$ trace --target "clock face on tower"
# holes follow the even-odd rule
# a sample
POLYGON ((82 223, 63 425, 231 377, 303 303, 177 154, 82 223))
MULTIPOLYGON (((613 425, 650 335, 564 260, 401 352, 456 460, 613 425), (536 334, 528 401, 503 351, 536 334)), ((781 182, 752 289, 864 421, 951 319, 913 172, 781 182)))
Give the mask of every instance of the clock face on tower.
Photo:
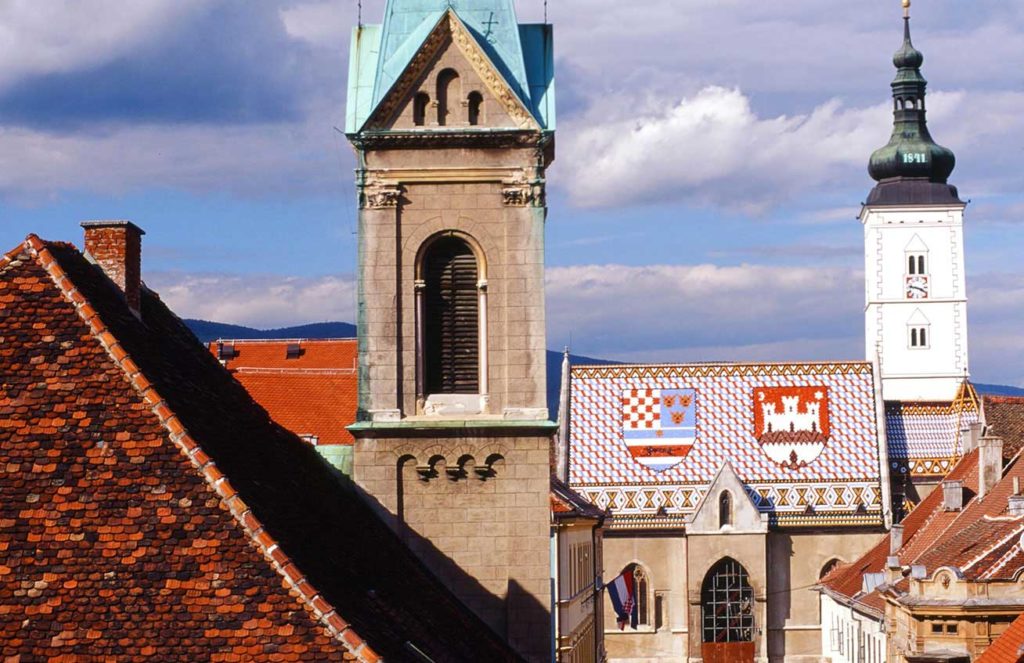
POLYGON ((917 275, 906 276, 906 285, 905 292, 908 299, 916 300, 927 299, 929 295, 929 284, 927 276, 917 275))

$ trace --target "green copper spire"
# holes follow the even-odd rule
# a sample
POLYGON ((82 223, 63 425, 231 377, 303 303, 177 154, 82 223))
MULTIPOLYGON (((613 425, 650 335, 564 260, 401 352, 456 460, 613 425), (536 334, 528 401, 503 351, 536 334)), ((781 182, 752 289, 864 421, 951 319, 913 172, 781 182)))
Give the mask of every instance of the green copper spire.
POLYGON ((925 103, 927 82, 922 75, 920 69, 924 60, 924 55, 913 46, 910 33, 909 0, 904 0, 904 40, 900 49, 895 53, 893 61, 898 71, 895 79, 891 85, 894 99, 894 129, 889 143, 874 153, 870 159, 869 172, 872 178, 879 182, 918 180, 922 182, 945 185, 955 166, 955 157, 952 151, 935 143, 927 128, 925 103))

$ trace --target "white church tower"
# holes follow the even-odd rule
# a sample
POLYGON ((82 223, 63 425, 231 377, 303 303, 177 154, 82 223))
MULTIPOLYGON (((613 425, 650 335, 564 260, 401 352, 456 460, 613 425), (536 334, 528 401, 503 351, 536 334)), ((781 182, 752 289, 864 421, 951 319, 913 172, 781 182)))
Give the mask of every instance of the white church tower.
POLYGON ((892 85, 894 101, 894 129, 889 144, 872 154, 868 172, 877 183, 859 217, 865 228, 866 329, 866 357, 879 359, 885 401, 951 402, 963 381, 968 375, 967 302, 962 215, 966 206, 960 199, 956 188, 947 183, 956 163, 952 152, 934 142, 926 126, 926 82, 920 71, 924 57, 911 43, 909 20, 910 0, 905 0, 905 42, 893 58, 898 73, 892 85))

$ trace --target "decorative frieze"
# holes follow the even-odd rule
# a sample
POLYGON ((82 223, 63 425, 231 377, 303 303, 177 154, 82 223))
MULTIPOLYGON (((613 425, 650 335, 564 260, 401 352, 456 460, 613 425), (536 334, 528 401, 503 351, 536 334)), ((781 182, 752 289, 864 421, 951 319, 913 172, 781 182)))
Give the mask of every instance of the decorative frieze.
POLYGON ((376 187, 364 189, 361 196, 361 208, 368 209, 383 209, 396 208, 400 202, 401 196, 401 190, 397 187, 376 187))
POLYGON ((512 207, 524 207, 530 205, 533 199, 533 195, 529 187, 522 186, 504 188, 502 192, 504 205, 512 207))

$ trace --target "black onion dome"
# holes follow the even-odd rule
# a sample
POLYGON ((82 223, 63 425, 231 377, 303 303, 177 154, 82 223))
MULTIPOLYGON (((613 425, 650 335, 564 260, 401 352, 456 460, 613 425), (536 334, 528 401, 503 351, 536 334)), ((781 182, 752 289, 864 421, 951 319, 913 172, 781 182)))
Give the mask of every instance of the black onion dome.
POLYGON ((927 83, 920 70, 925 56, 912 45, 908 15, 905 19, 903 44, 892 59, 897 69, 897 75, 891 85, 894 99, 894 127, 889 143, 873 153, 869 163, 869 175, 880 184, 872 195, 877 199, 881 185, 900 183, 899 187, 887 186, 888 192, 884 197, 890 199, 895 195, 912 197, 916 203, 947 198, 958 199, 955 189, 946 184, 955 167, 955 155, 951 150, 936 143, 930 135, 926 120, 926 93, 927 83))

